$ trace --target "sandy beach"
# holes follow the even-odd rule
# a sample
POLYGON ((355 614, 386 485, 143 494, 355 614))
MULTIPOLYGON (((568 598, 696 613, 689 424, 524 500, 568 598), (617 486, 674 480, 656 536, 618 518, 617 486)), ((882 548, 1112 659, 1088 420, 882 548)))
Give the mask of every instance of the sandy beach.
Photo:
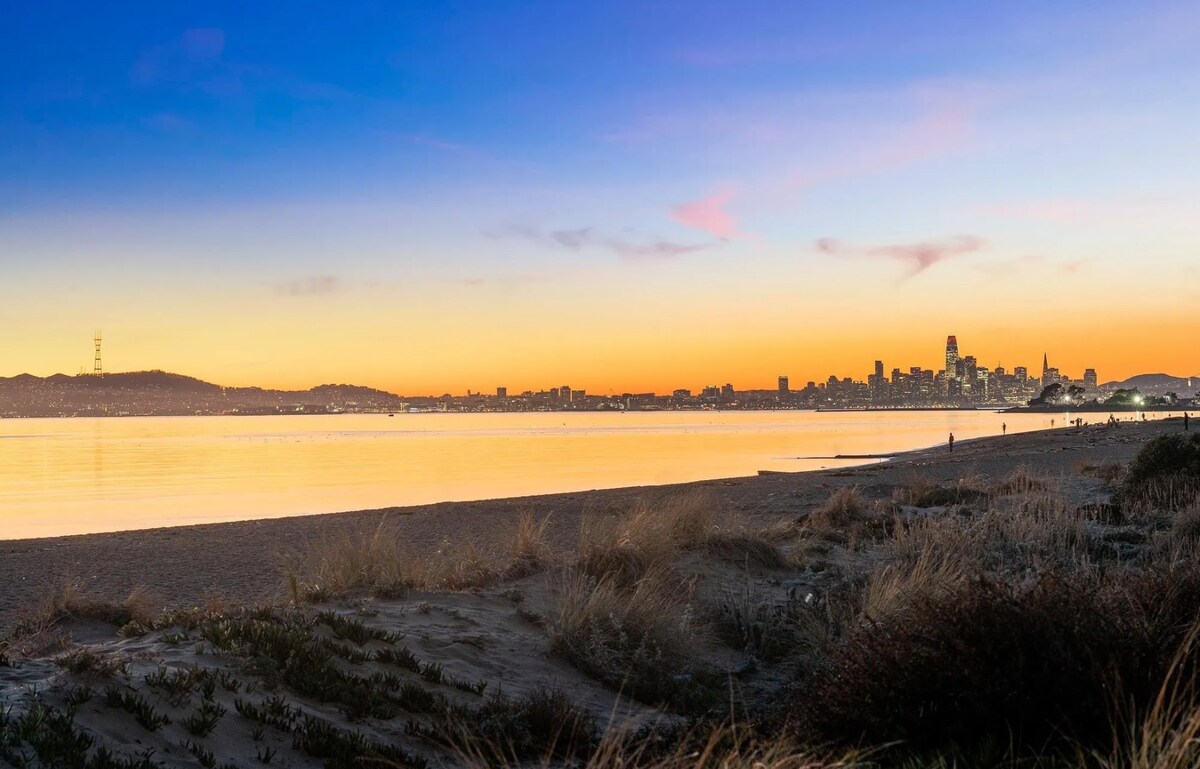
POLYGON ((1098 493, 1096 481, 1079 475, 1079 462, 1128 461, 1144 441, 1158 434, 1180 430, 1180 419, 1108 425, 1101 424, 958 442, 951 454, 945 445, 898 455, 893 460, 854 468, 733 478, 654 487, 638 487, 264 520, 41 539, 0 541, 0 573, 6 588, 0 596, 0 632, 24 609, 70 582, 95 600, 121 600, 139 586, 164 608, 210 604, 239 605, 275 602, 285 597, 282 562, 286 555, 327 538, 374 530, 384 520, 399 528, 415 553, 431 551, 446 543, 458 546, 472 542, 485 557, 501 558, 505 539, 523 513, 549 519, 546 535, 553 548, 565 552, 576 548, 581 521, 590 516, 628 511, 640 502, 686 493, 702 493, 748 528, 765 527, 806 514, 825 502, 838 487, 857 486, 869 498, 887 498, 895 485, 917 474, 940 484, 973 474, 1000 478, 1023 464, 1044 475, 1062 479, 1073 503, 1083 505, 1098 493))
MULTIPOLYGON (((1033 690, 1045 679, 1042 650, 1054 661, 1085 643, 1102 643, 1113 620, 1154 646, 1183 632, 1160 605, 1166 587, 1181 616, 1191 616, 1200 570, 1188 571, 1191 513, 1140 515, 1111 506, 1115 478, 1150 438, 1183 431, 1177 420, 1066 428, 944 445, 853 468, 486 501, 1 543, 0 682, 0 762, 80 760, 103 748, 136 766, 359 766, 365 761, 398 766, 487 766, 600 747, 604 740, 679 725, 718 724, 735 709, 755 720, 778 751, 786 743, 775 719, 799 719, 816 745, 830 735, 850 747, 864 725, 917 744, 928 723, 908 724, 909 692, 886 683, 909 669, 909 652, 896 657, 899 668, 871 669, 897 637, 929 651, 934 669, 962 633, 980 632, 964 649, 978 649, 986 672, 997 662, 990 649, 1011 628, 1011 599, 975 605, 968 601, 991 580, 1008 580, 1037 617, 1040 592, 1028 592, 1029 576, 1050 569, 1044 590, 1066 590, 1030 637, 1000 659, 1033 690), (1070 588, 1096 569, 1110 569, 1111 579, 1070 588), (978 620, 958 617, 963 600, 981 612, 978 620), (978 624, 997 620, 1004 632, 978 624)), ((1121 674, 1161 676, 1173 653, 1167 645, 1121 674)), ((1100 668, 1063 701, 1089 702, 1100 668)), ((922 702, 934 695, 918 680, 911 696, 922 702)), ((980 691, 968 674, 962 691, 980 691)), ((993 694, 1012 690, 1006 677, 993 694)))

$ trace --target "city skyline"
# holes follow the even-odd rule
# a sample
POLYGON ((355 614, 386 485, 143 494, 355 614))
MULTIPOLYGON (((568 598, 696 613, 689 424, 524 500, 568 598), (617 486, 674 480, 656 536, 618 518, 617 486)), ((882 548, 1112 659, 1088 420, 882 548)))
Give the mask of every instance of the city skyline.
POLYGON ((215 2, 193 7, 134 1, 114 25, 107 10, 38 2, 11 8, 10 43, 0 48, 0 262, 0 372, 45 374, 91 366, 78 330, 104 328, 110 370, 165 368, 235 385, 302 387, 339 378, 404 392, 536 387, 569 375, 593 390, 640 391, 727 379, 769 389, 780 372, 804 382, 884 357, 937 368, 927 345, 949 327, 989 355, 980 365, 1031 363, 1048 347, 1064 371, 1094 366, 1116 379, 1150 370, 1195 373, 1200 301, 1200 175, 1193 146, 1200 120, 1186 95, 1200 87, 1200 59, 1192 40, 1200 8, 1181 1, 864 5, 853 13, 823 4, 766 2, 750 13, 727 4, 498 2, 468 13, 449 4, 345 4, 335 12, 215 2))
MULTIPOLYGON (((1130 377, 1099 377, 1097 368, 1088 366, 1075 373, 1066 367, 1049 365, 1050 353, 1044 350, 1040 367, 1020 364, 1005 366, 1003 362, 990 366, 979 362, 978 356, 965 353, 970 347, 959 348, 958 335, 946 335, 943 368, 930 368, 912 361, 902 361, 903 366, 886 363, 886 358, 876 358, 866 375, 857 372, 829 372, 814 377, 794 376, 785 372, 771 377, 771 382, 762 384, 741 382, 735 387, 729 377, 712 377, 700 384, 676 382, 660 388, 597 388, 570 376, 565 377, 579 386, 573 386, 543 382, 528 386, 513 387, 506 384, 498 384, 491 388, 472 385, 425 391, 394 389, 363 382, 354 382, 337 376, 296 387, 278 387, 260 382, 218 382, 185 370, 169 372, 231 388, 260 387, 282 390, 301 390, 338 383, 369 387, 391 394, 417 398, 453 397, 494 394, 500 397, 512 396, 551 395, 556 399, 559 390, 606 396, 636 393, 650 393, 662 395, 708 391, 797 393, 838 383, 873 388, 876 381, 886 384, 894 383, 898 374, 903 377, 923 375, 936 382, 940 395, 970 396, 971 387, 962 382, 975 380, 978 373, 997 375, 1018 376, 1022 382, 1038 383, 1051 374, 1049 381, 1082 384, 1094 391, 1099 386, 1130 377)), ((136 373, 170 371, 160 366, 114 371, 102 364, 102 332, 98 329, 91 340, 89 366, 79 366, 77 376, 90 376, 105 373, 136 373)), ((28 374, 41 377, 68 374, 62 369, 46 374, 37 374, 27 371, 6 373, 0 370, 0 380, 28 374)), ((1163 374, 1183 379, 1200 378, 1195 374, 1145 370, 1129 376, 1163 374)))

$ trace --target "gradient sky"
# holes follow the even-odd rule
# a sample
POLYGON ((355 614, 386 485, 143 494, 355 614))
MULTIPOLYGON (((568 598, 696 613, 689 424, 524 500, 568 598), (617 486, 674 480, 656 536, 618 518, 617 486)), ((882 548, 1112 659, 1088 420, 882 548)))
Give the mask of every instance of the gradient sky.
POLYGON ((729 383, 745 388, 869 373, 873 361, 937 368, 949 332, 984 365, 1039 366, 1044 351, 1070 375, 1094 365, 1103 381, 1148 371, 1200 374, 1200 6, 1193 2, 726 2, 195 3, 127 2, 120 5, 5 1, 0 53, 0 375, 90 370, 92 330, 103 328, 107 370, 163 368, 226 384, 301 387, 349 381, 410 394, 572 386, 603 394, 729 383))

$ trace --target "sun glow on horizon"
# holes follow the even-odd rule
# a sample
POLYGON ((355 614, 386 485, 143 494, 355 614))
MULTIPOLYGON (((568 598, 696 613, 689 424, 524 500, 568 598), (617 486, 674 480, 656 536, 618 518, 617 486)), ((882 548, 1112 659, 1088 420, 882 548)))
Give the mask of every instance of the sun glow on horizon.
POLYGON ((1200 11, 1188 4, 937 4, 913 10, 879 2, 856 12, 779 2, 747 14, 703 1, 683 18, 677 9, 609 4, 498 3, 486 13, 457 13, 445 6, 350 8, 313 20, 267 4, 249 10, 217 1, 199 15, 144 3, 104 40, 95 40, 98 10, 67 17, 34 4, 15 11, 22 38, 2 52, 0 213, 0 375, 91 370, 90 329, 104 327, 108 370, 164 369, 222 384, 302 389, 327 382, 357 383, 409 395, 551 388, 566 382, 595 393, 662 391, 730 382, 740 389, 770 389, 781 373, 798 383, 867 375, 873 366, 938 368, 940 340, 954 332, 982 366, 1036 366, 1047 351, 1065 373, 1096 367, 1105 382, 1149 372, 1199 374, 1200 186, 1193 147, 1198 117, 1183 95, 1200 86, 1200 60, 1190 35, 1200 11))

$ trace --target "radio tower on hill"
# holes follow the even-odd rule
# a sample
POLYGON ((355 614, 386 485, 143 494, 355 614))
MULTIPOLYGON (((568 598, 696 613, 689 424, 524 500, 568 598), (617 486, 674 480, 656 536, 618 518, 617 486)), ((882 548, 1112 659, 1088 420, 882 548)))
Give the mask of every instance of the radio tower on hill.
POLYGON ((102 338, 101 333, 98 329, 94 336, 94 342, 95 348, 93 376, 101 376, 103 372, 101 360, 101 350, 102 338))

